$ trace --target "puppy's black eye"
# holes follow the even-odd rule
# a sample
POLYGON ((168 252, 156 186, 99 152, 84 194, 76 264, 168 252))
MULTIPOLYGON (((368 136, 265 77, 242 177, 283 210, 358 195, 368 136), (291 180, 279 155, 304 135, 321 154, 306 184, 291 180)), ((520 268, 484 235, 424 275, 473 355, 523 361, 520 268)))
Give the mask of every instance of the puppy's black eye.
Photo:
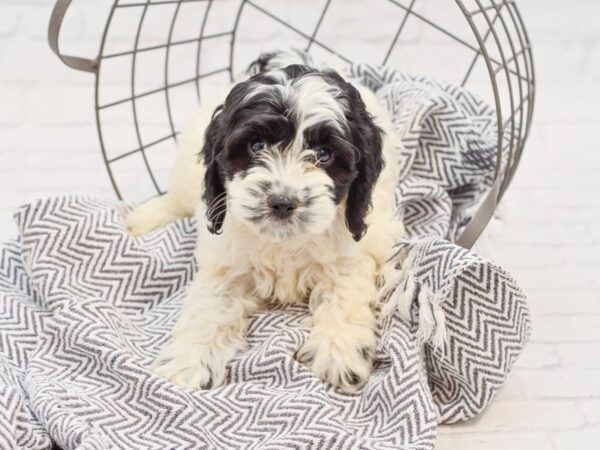
POLYGON ((321 147, 316 149, 316 158, 319 165, 326 166, 333 162, 334 157, 333 153, 331 149, 327 147, 321 147))
POLYGON ((252 138, 248 143, 248 148, 251 154, 256 154, 260 152, 266 148, 266 144, 262 139, 258 138, 252 138))

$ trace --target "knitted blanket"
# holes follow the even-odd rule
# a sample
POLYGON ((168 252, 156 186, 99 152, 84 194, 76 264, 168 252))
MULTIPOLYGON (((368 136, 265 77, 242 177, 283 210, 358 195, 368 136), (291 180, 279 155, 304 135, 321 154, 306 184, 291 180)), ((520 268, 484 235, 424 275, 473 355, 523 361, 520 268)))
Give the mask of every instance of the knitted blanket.
POLYGON ((500 388, 529 335, 529 318, 524 295, 510 275, 500 267, 452 243, 490 183, 495 158, 495 123, 491 108, 463 89, 379 67, 354 65, 349 74, 362 80, 387 104, 403 144, 403 166, 398 187, 398 208, 410 233, 398 246, 399 258, 391 262, 397 276, 384 293, 381 332, 373 373, 368 383, 356 394, 345 394, 321 382, 293 357, 308 335, 307 310, 299 307, 269 310, 254 314, 249 331, 249 349, 232 360, 224 387, 188 392, 155 376, 148 368, 167 339, 196 266, 193 259, 196 223, 183 219, 140 239, 128 236, 123 219, 128 206, 85 197, 65 197, 42 200, 23 206, 16 215, 20 237, 0 247, 0 448, 50 449, 54 445, 70 449, 196 448, 201 449, 432 449, 438 424, 459 422, 479 415, 500 388))

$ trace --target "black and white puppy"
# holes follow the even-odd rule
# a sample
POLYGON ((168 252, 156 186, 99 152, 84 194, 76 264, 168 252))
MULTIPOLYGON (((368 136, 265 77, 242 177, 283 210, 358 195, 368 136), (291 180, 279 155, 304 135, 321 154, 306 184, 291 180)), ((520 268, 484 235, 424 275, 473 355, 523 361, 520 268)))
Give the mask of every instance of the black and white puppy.
POLYGON ((311 334, 297 353, 298 360, 308 365, 318 377, 346 391, 354 391, 369 378, 376 341, 376 319, 373 307, 377 297, 378 274, 404 230, 394 213, 394 195, 397 178, 398 141, 394 138, 386 112, 368 89, 348 82, 333 70, 321 70, 302 64, 287 65, 285 55, 275 54, 259 59, 259 73, 233 86, 224 100, 205 101, 193 123, 180 140, 176 165, 168 193, 138 207, 126 220, 131 233, 137 236, 178 218, 195 214, 199 224, 196 258, 199 267, 170 340, 158 357, 154 369, 157 374, 187 388, 209 388, 224 383, 228 361, 245 348, 249 315, 268 304, 308 304, 312 317, 311 334), (197 162, 197 153, 201 149, 201 163, 197 162))

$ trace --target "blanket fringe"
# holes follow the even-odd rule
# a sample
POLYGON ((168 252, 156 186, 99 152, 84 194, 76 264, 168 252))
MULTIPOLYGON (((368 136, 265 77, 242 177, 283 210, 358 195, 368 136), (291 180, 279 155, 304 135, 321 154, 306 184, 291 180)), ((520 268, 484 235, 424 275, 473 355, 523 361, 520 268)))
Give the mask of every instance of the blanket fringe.
POLYGON ((443 291, 435 293, 426 286, 420 284, 412 269, 414 265, 414 251, 406 250, 397 256, 394 262, 388 264, 383 271, 383 277, 384 283, 380 291, 379 297, 382 302, 381 317, 388 317, 397 309, 401 317, 412 320, 412 306, 416 300, 418 306, 418 320, 417 339, 419 343, 430 343, 434 349, 443 350, 446 339, 445 313, 441 305, 448 292, 443 291))
POLYGON ((442 306, 442 302, 446 297, 444 292, 439 292, 434 294, 430 289, 421 289, 418 294, 417 299, 419 306, 419 326, 417 334, 419 342, 429 342, 435 350, 443 350, 446 339, 445 313, 442 306))

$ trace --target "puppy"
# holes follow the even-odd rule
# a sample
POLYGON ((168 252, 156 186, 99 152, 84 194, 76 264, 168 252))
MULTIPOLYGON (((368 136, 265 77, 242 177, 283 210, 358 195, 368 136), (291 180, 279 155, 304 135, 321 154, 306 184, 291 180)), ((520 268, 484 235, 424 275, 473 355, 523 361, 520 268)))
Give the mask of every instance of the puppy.
POLYGON ((131 234, 140 235, 178 218, 195 215, 199 225, 196 259, 199 266, 169 343, 162 349, 154 365, 155 373, 185 388, 210 388, 224 383, 227 363, 246 346, 245 336, 251 314, 271 304, 295 305, 307 303, 312 316, 311 332, 295 357, 310 367, 319 378, 350 393, 368 380, 376 345, 377 324, 374 307, 380 270, 391 254, 394 242, 403 235, 403 227, 395 216, 394 200, 398 169, 399 142, 393 136, 387 114, 369 90, 344 80, 337 72, 298 64, 283 66, 282 59, 267 55, 258 68, 259 73, 233 86, 224 100, 205 101, 188 131, 180 139, 176 164, 169 192, 138 207, 126 220, 131 234))

